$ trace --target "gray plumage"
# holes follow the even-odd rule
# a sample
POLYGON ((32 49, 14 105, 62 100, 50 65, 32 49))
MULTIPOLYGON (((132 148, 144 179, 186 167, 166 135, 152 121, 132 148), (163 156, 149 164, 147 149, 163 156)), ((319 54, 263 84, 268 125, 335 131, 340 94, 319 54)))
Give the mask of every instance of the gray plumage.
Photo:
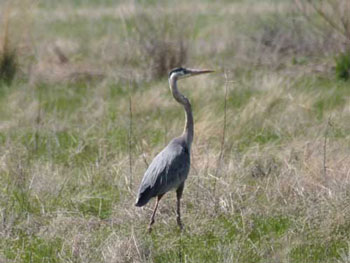
POLYGON ((177 89, 177 80, 187 77, 212 72, 211 70, 200 70, 180 68, 176 68, 169 73, 169 81, 170 89, 175 100, 184 107, 186 120, 184 130, 182 135, 170 141, 170 142, 153 160, 146 171, 140 185, 135 206, 143 206, 148 203, 151 198, 157 197, 155 206, 148 229, 151 231, 151 227, 154 222, 155 214, 160 200, 165 193, 173 189, 176 189, 177 197, 177 222, 182 230, 182 226, 180 212, 180 201, 184 187, 184 183, 187 178, 190 168, 190 153, 194 130, 193 125, 193 119, 190 101, 177 89))
POLYGON ((138 198, 136 206, 142 206, 148 203, 148 201, 152 198, 165 193, 173 189, 177 189, 187 178, 190 168, 190 152, 182 136, 172 140, 152 161, 144 176, 140 186, 138 198))

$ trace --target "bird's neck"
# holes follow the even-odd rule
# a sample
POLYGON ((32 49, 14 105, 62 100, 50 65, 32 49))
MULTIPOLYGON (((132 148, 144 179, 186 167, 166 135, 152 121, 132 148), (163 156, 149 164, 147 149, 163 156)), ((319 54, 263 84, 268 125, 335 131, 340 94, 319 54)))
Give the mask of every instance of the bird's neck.
POLYGON ((193 140, 194 132, 194 128, 192 110, 191 105, 188 99, 182 94, 181 94, 177 88, 177 80, 174 78, 170 78, 169 81, 171 91, 173 96, 176 101, 182 105, 183 105, 185 112, 185 116, 186 118, 184 130, 182 135, 185 139, 188 145, 191 146, 193 140))

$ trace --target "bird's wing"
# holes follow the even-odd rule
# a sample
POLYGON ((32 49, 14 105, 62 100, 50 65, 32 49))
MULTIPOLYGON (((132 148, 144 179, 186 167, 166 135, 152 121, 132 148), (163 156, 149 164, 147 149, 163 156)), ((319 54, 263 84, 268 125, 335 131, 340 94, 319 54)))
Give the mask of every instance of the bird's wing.
POLYGON ((149 199, 155 196, 166 193, 168 191, 179 186, 187 177, 189 171, 190 165, 190 154, 188 148, 182 144, 175 141, 172 141, 169 145, 154 158, 150 165, 145 173, 141 183, 139 191, 137 204, 147 203, 149 199))

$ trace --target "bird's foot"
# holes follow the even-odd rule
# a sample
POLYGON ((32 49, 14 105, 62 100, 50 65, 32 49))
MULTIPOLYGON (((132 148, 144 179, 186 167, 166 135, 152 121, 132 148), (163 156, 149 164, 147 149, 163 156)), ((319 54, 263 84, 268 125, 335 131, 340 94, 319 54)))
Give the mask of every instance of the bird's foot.
POLYGON ((152 231, 152 227, 150 226, 149 225, 147 230, 150 235, 152 231))
POLYGON ((151 233, 152 231, 152 225, 154 224, 155 220, 152 218, 148 226, 148 233, 151 233))
POLYGON ((177 219, 177 223, 181 231, 183 230, 183 225, 181 220, 178 216, 177 219))

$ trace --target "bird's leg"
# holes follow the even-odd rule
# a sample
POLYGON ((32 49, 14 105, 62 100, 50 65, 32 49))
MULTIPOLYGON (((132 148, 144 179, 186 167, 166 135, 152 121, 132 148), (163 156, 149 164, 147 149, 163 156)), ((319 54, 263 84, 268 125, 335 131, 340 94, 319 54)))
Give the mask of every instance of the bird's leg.
POLYGON ((176 191, 177 197, 177 223, 182 231, 183 227, 181 220, 180 206, 180 202, 182 195, 184 187, 184 183, 182 183, 176 191))
POLYGON ((149 234, 152 230, 152 225, 154 224, 155 220, 154 221, 155 216, 158 206, 160 200, 164 194, 157 196, 157 199, 155 205, 154 210, 152 214, 150 222, 148 228, 149 234))

